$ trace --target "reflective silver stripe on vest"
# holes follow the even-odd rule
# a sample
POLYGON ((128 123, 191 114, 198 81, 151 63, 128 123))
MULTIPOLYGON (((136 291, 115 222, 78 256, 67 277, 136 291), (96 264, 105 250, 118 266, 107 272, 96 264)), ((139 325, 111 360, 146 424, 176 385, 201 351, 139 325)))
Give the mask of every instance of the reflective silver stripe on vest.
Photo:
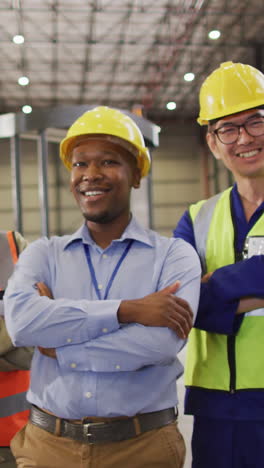
POLYGON ((0 418, 4 418, 29 409, 30 405, 29 404, 26 400, 26 392, 21 392, 21 393, 2 398, 0 398, 0 418))
POLYGON ((202 269, 203 274, 207 273, 206 260, 206 246, 209 229, 215 207, 218 201, 222 194, 223 193, 219 193, 209 199, 203 204, 198 213, 194 221, 193 222, 194 234, 197 252, 200 258, 202 269))
POLYGON ((9 243, 7 237, 6 232, 2 231, 0 231, 0 266, 1 264, 0 273, 0 289, 4 290, 6 288, 8 279, 11 275, 14 269, 14 265, 10 249, 9 243))

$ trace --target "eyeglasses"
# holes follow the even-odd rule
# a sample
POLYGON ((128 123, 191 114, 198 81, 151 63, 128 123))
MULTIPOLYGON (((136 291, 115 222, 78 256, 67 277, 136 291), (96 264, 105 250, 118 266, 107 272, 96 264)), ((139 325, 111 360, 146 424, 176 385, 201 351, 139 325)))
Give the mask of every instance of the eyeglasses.
POLYGON ((240 129, 242 128, 251 136, 255 137, 260 136, 264 134, 264 117, 259 116, 248 120, 243 124, 238 125, 234 124, 226 124, 219 128, 215 130, 211 131, 211 133, 214 133, 221 142, 226 145, 235 143, 238 139, 240 134, 240 129))

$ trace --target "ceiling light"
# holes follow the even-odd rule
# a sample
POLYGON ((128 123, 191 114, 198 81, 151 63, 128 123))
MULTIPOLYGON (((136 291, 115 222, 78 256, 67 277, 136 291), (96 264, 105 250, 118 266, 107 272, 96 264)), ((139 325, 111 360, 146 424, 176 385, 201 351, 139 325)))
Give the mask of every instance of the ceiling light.
POLYGON ((221 32, 218 30, 213 30, 208 33, 208 37, 213 40, 217 40, 221 35, 221 32))
POLYGON ((29 83, 29 78, 25 76, 21 76, 20 78, 19 76, 18 83, 19 85, 24 86, 28 85, 29 83))
POLYGON ((170 101, 172 102, 168 102, 166 105, 166 107, 168 110, 172 110, 176 109, 176 103, 174 101, 170 101))
POLYGON ((195 76, 193 73, 186 73, 184 76, 184 80, 189 82, 194 80, 195 76))
POLYGON ((16 44, 23 44, 24 42, 24 36, 20 35, 15 35, 12 40, 14 40, 12 41, 16 44))
POLYGON ((28 114, 32 112, 32 107, 29 105, 24 105, 22 108, 23 113, 28 114))

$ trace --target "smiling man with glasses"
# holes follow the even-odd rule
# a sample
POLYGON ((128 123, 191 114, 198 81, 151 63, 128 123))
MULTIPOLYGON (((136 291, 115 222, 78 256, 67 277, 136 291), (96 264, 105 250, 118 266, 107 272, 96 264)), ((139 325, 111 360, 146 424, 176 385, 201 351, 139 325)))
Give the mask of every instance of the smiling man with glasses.
POLYGON ((174 232, 175 237, 181 237, 193 245, 198 252, 203 268, 200 303, 195 324, 189 338, 185 376, 186 390, 185 413, 194 415, 194 425, 192 442, 193 468, 262 468, 264 464, 264 315, 264 171, 264 76, 258 69, 239 63, 225 62, 208 77, 201 87, 199 125, 207 125, 206 139, 213 156, 232 172, 236 184, 223 192, 193 205, 184 214, 174 232))

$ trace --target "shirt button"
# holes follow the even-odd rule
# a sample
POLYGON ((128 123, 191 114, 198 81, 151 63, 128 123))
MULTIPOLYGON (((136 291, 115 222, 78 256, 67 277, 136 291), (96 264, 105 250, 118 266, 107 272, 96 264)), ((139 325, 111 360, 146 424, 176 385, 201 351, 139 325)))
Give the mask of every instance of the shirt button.
POLYGON ((72 341, 71 337, 70 339, 69 337, 67 340, 67 343, 71 343, 72 341))
POLYGON ((92 393, 90 392, 86 392, 85 395, 86 398, 91 398, 92 397, 92 393))
POLYGON ((106 259, 108 257, 107 254, 103 254, 102 258, 103 256, 103 259, 106 259))
POLYGON ((103 287, 102 284, 98 284, 98 288, 100 291, 103 287))
POLYGON ((77 367, 76 363, 71 363, 70 366, 72 368, 76 368, 77 367))
POLYGON ((102 331, 103 333, 107 333, 108 331, 108 329, 107 328, 103 328, 102 331))
POLYGON ((118 371, 120 369, 120 365, 116 365, 115 367, 118 371))

